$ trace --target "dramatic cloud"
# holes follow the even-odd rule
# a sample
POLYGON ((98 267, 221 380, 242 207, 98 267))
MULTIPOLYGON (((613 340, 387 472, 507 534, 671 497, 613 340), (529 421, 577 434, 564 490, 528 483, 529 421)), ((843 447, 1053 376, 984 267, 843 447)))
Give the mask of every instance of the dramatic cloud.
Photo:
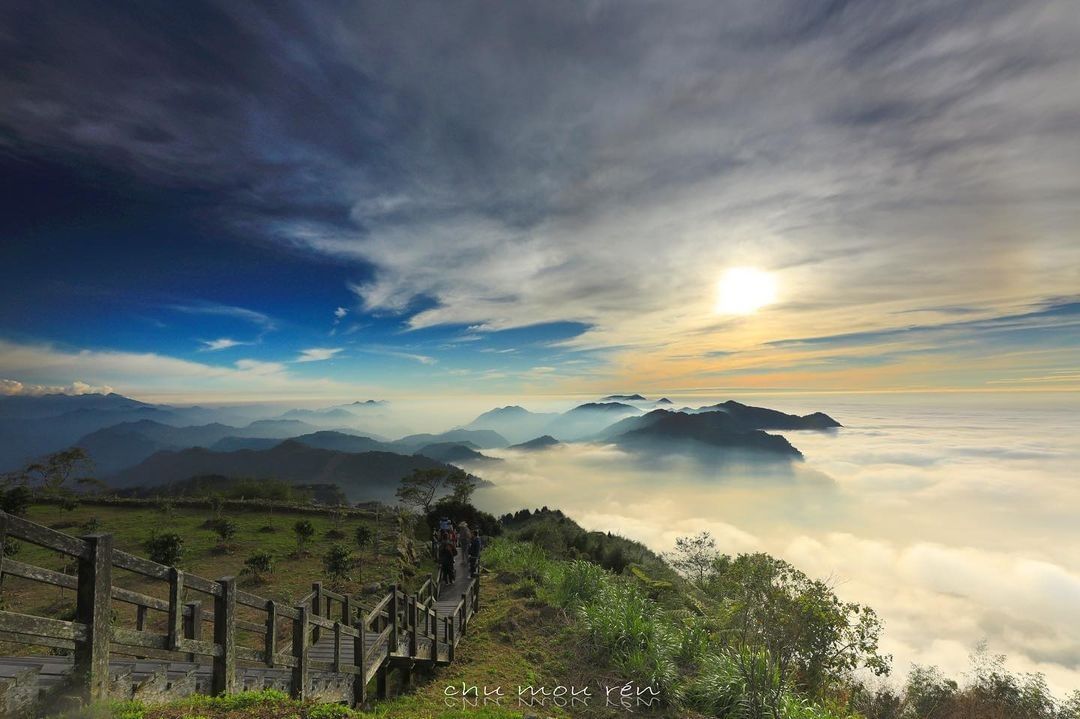
MULTIPOLYGON (((747 366, 785 370, 768 381, 785 386, 831 383, 827 365, 787 372, 805 359, 863 361, 879 352, 861 341, 823 358, 775 341, 953 325, 959 310, 971 321, 1021 315, 1075 298, 1080 218, 1079 17, 1068 0, 1048 0, 1035 7, 1008 2, 810 3, 768 0, 756 3, 460 5, 450 14, 441 4, 264 7, 238 4, 183 9, 184 22, 172 22, 168 8, 151 25, 118 9, 55 13, 32 7, 13 9, 0 51, 13 71, 0 80, 2 143, 13 151, 40 146, 97 159, 160 184, 214 191, 223 201, 220 214, 238 232, 354 265, 361 310, 374 315, 399 314, 412 329, 461 323, 492 330, 571 320, 587 328, 565 347, 603 350, 610 364, 584 379, 593 386, 647 377, 671 386, 699 386, 704 372, 725 373, 719 384, 755 385, 747 366), (778 302, 745 319, 715 316, 715 281, 731 266, 759 267, 775 276, 778 302)), ((971 355, 938 354, 931 364, 896 352, 846 381, 868 387, 986 383, 1009 373, 986 358, 989 335, 972 325, 954 334, 971 355), (971 356, 983 363, 970 381, 963 371, 971 356)), ((1075 344, 1055 343, 1040 358, 1011 358, 1024 371, 1006 381, 1059 386, 1075 344)))

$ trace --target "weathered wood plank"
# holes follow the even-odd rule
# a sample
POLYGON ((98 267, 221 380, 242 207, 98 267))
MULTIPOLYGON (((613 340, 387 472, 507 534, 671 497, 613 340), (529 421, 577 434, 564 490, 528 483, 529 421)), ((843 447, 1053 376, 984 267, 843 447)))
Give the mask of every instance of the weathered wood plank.
POLYGON ((146 559, 118 550, 113 550, 113 566, 158 580, 169 581, 169 568, 146 559))
POLYGON ((0 641, 38 646, 50 647, 73 650, 75 646, 74 640, 45 636, 33 635, 10 631, 0 631, 0 641))
POLYGON ((0 631, 13 632, 33 636, 47 637, 77 641, 85 641, 89 635, 87 627, 81 623, 46 618, 6 611, 0 611, 0 631))
POLYGON ((6 514, 8 519, 7 528, 8 537, 18 539, 80 559, 86 559, 89 555, 90 550, 85 541, 13 515, 6 514))

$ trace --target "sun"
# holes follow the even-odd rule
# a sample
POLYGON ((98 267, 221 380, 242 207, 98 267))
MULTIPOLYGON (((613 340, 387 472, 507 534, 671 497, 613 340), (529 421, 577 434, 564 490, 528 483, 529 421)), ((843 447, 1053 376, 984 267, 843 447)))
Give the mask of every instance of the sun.
POLYGON ((775 278, 771 273, 750 267, 735 267, 727 270, 718 284, 716 312, 720 314, 731 314, 744 315, 751 314, 763 307, 776 301, 777 285, 775 278))

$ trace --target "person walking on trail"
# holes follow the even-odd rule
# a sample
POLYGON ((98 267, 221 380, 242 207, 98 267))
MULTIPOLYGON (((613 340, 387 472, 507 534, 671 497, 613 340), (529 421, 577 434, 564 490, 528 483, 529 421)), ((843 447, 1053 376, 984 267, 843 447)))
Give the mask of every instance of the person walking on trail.
POLYGON ((469 528, 466 522, 462 521, 459 526, 459 533, 458 538, 463 560, 467 558, 468 554, 468 549, 470 545, 472 537, 472 533, 469 528))
POLYGON ((441 536, 440 530, 437 526, 432 533, 431 546, 432 560, 438 562, 439 560, 439 548, 441 536))
POLYGON ((450 532, 444 532, 444 540, 440 543, 439 559, 442 572, 442 576, 444 584, 453 584, 456 580, 456 573, 455 569, 456 561, 456 548, 454 544, 450 539, 450 532))
POLYGON ((483 542, 478 530, 472 537, 468 546, 468 557, 469 561, 470 577, 475 579, 479 574, 479 558, 483 542))

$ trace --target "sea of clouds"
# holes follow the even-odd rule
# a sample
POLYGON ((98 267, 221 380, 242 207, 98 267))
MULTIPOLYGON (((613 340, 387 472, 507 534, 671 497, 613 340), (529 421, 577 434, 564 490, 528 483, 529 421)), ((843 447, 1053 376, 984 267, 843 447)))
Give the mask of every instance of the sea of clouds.
POLYGON ((790 473, 764 472, 754 467, 716 469, 678 458, 647 462, 607 445, 565 445, 540 454, 485 450, 506 460, 485 465, 480 473, 497 486, 481 491, 477 501, 495 512, 545 505, 561 508, 586 528, 617 532, 659 551, 671 550, 676 537, 709 530, 723 552, 767 551, 790 561, 811 576, 830 580, 842 598, 872 605, 886 622, 883 649, 894 656, 894 675, 902 678, 913 663, 936 665, 960 680, 969 666, 969 654, 984 640, 992 652, 1007 654, 1013 671, 1041 671, 1059 695, 1080 687, 1080 489, 1080 417, 1068 396, 852 396, 739 398, 744 401, 802 413, 820 409, 836 417, 846 427, 833 433, 785 432, 807 458, 790 473))

